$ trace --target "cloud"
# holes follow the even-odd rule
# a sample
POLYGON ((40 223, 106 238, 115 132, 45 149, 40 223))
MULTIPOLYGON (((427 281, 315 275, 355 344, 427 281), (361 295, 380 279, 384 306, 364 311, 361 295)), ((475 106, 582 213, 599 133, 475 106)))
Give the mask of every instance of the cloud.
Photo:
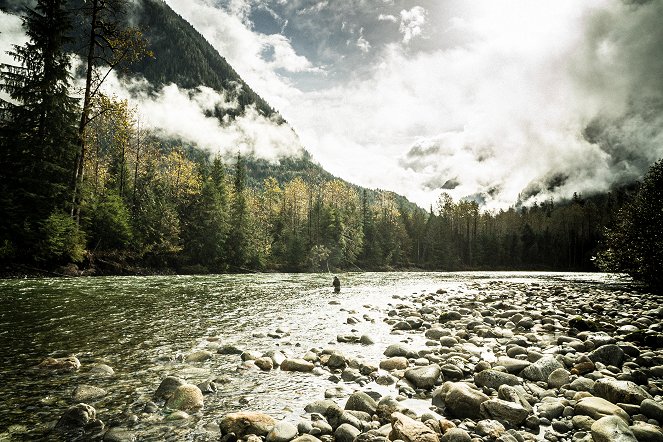
POLYGON ((400 20, 393 15, 389 14, 380 14, 378 17, 378 21, 389 21, 394 23, 398 23, 399 21, 400 20))
POLYGON ((365 39, 364 35, 363 34, 363 28, 360 28, 359 35, 359 36, 356 42, 356 45, 362 52, 367 53, 371 50, 371 45, 369 41, 365 39))
POLYGON ((173 84, 166 85, 156 92, 152 91, 150 85, 143 79, 121 80, 113 73, 102 86, 105 93, 129 100, 130 104, 136 106, 141 119, 141 125, 166 138, 177 138, 195 145, 211 153, 226 156, 240 152, 245 155, 252 155, 274 162, 285 156, 300 156, 304 151, 297 136, 291 128, 261 114, 253 107, 247 108, 244 114, 230 121, 222 122, 212 114, 216 111, 234 109, 239 105, 236 101, 229 100, 227 95, 206 87, 199 87, 192 90, 182 89, 173 84))
MULTIPOLYGON (((20 46, 24 44, 29 40, 22 27, 22 20, 17 16, 0 11, 0 29, 3 29, 0 33, 0 66, 4 64, 15 65, 16 61, 11 55, 7 54, 7 50, 12 50, 14 45, 20 46)), ((0 100, 11 100, 8 94, 4 91, 0 91, 0 100)))
POLYGON ((400 13, 400 23, 399 30, 403 35, 403 43, 407 44, 414 38, 422 34, 424 25, 426 21, 426 10, 420 6, 416 6, 408 10, 402 10, 400 13))

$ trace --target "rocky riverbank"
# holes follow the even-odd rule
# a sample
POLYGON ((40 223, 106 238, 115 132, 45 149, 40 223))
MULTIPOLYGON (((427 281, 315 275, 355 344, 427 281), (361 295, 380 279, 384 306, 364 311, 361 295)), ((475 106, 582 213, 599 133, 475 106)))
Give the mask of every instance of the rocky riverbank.
MULTIPOLYGON (((222 375, 197 384, 176 376, 165 377, 140 409, 105 424, 85 400, 103 395, 95 386, 85 386, 76 393, 82 403, 72 406, 54 426, 51 434, 67 439, 98 439, 117 441, 154 439, 181 440, 182 432, 144 433, 145 423, 169 423, 177 429, 181 422, 196 420, 204 421, 204 434, 197 433, 195 440, 291 442, 381 442, 401 440, 405 442, 484 441, 518 442, 544 438, 551 441, 663 441, 663 309, 661 296, 589 285, 580 291, 565 286, 497 281, 469 285, 466 290, 402 295, 377 317, 362 316, 352 311, 344 312, 348 331, 333 338, 339 345, 305 350, 257 352, 250 348, 238 349, 208 337, 209 348, 190 352, 183 358, 193 366, 214 358, 236 358, 241 369, 251 370, 300 372, 329 379, 334 385, 311 399, 298 420, 279 420, 253 409, 227 414, 217 421, 205 420, 207 395, 214 395, 222 375), (373 337, 357 332, 361 321, 382 320, 391 330, 392 344, 385 346, 381 360, 371 360, 346 355, 337 347, 349 343, 358 346, 375 346, 373 337)), ((44 360, 39 369, 51 371, 79 370, 80 362, 70 358, 44 360)), ((329 308, 344 309, 338 302, 331 300, 329 308)), ((288 332, 275 330, 275 338, 288 332)))

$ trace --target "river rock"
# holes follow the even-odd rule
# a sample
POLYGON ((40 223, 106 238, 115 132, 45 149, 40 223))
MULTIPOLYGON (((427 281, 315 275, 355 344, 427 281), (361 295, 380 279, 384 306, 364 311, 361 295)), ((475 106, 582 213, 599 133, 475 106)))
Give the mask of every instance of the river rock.
POLYGON ((655 420, 659 422, 659 424, 663 425, 663 403, 655 401, 651 399, 644 399, 640 405, 641 413, 650 418, 655 420))
POLYGON ((336 442, 353 442, 354 440, 361 432, 359 429, 347 423, 343 423, 335 430, 334 434, 334 438, 336 442))
POLYGON ((204 400, 202 392, 196 385, 188 384, 184 384, 176 388, 166 404, 168 408, 187 412, 196 411, 203 408, 204 400))
POLYGON ((360 342, 361 337, 359 334, 353 333, 350 333, 346 334, 341 334, 337 335, 337 342, 342 343, 356 343, 360 342))
POLYGON ((418 356, 416 351, 406 344, 400 343, 389 345, 383 354, 389 358, 394 357, 403 357, 408 358, 412 357, 415 358, 418 356))
POLYGON ((393 397, 389 396, 385 396, 378 402, 377 406, 376 413, 381 423, 385 424, 391 422, 391 415, 395 412, 402 412, 405 408, 393 397))
POLYGON ((529 413, 531 413, 533 409, 529 401, 531 397, 524 389, 522 386, 517 386, 501 385, 498 389, 498 398, 504 400, 516 403, 520 405, 529 413))
POLYGON ((389 371, 394 370, 402 370, 407 368, 409 364, 407 358, 400 356, 392 357, 381 361, 378 368, 389 371))
POLYGON ((316 413, 321 415, 325 415, 328 409, 338 405, 334 401, 330 400, 318 400, 313 402, 306 405, 304 409, 306 413, 316 413))
POLYGON ((392 427, 392 431, 389 438, 392 440, 401 440, 405 442, 439 442, 439 438, 436 432, 421 422, 415 420, 399 412, 394 412, 391 417, 392 427))
POLYGON ((490 399, 481 403, 480 408, 482 417, 497 420, 501 422, 505 422, 511 426, 520 426, 525 420, 529 413, 520 405, 512 402, 508 402, 500 399, 490 399))
POLYGON ((351 394, 347 401, 345 406, 345 410, 351 410, 362 411, 367 413, 370 415, 374 415, 377 409, 377 404, 375 400, 370 396, 364 392, 358 391, 351 394))
POLYGON ((132 433, 125 429, 117 427, 113 427, 107 431, 104 435, 103 440, 105 442, 133 442, 137 440, 136 435, 132 433))
POLYGON ((520 374, 522 377, 534 381, 543 381, 547 382, 548 378, 553 371, 560 368, 565 368, 558 360, 553 357, 543 357, 522 370, 520 374))
POLYGON ((358 417, 354 416, 350 411, 346 411, 342 409, 336 404, 335 406, 328 408, 324 416, 328 422, 335 431, 338 427, 343 424, 349 424, 358 429, 362 429, 361 421, 358 417))
POLYGON ((433 364, 425 366, 412 368, 405 371, 405 378, 414 384, 417 388, 426 389, 430 389, 434 387, 440 375, 440 367, 436 364, 433 364))
POLYGON ((496 360, 494 365, 503 367, 510 373, 518 373, 532 364, 529 361, 525 360, 508 357, 501 357, 496 360))
POLYGON ((269 371, 273 368, 274 364, 273 360, 269 357, 265 356, 259 358, 254 361, 254 363, 257 367, 263 371, 269 371))
POLYGON ((547 381, 549 387, 554 388, 559 388, 565 385, 570 383, 570 373, 564 368, 558 368, 551 373, 548 377, 547 381))
POLYGON ((92 367, 89 372, 91 374, 101 376, 110 376, 114 375, 114 371, 113 368, 106 364, 101 363, 92 367))
POLYGON ((166 400, 170 398, 175 390, 180 386, 186 384, 186 382, 178 377, 169 376, 164 378, 157 389, 154 396, 156 400, 162 399, 166 400))
POLYGON ((623 381, 607 378, 599 379, 594 383, 594 394, 607 400, 613 403, 626 403, 638 405, 645 399, 651 399, 651 395, 642 388, 633 382, 629 381, 623 381))
POLYGON ((663 433, 661 427, 647 423, 643 422, 635 422, 630 428, 636 438, 640 442, 663 442, 663 433))
POLYGON ((345 356, 337 351, 331 353, 327 362, 327 367, 333 370, 342 370, 346 368, 348 364, 347 365, 347 360, 345 356))
POLYGON ((637 442, 635 436, 625 421, 619 417, 615 416, 606 416, 597 420, 591 427, 591 432, 594 442, 637 442))
POLYGON ((268 434, 266 438, 267 442, 288 442, 297 437, 298 433, 297 427, 290 423, 286 421, 282 421, 277 423, 268 434))
POLYGON ((306 434, 299 436, 292 440, 292 442, 322 442, 318 438, 312 435, 306 434))
POLYGON ((184 411, 181 410, 177 410, 165 416, 165 420, 170 421, 175 421, 186 420, 190 418, 190 415, 184 411))
POLYGON ((590 352, 587 356, 593 363, 599 362, 605 365, 611 365, 619 367, 621 366, 625 358, 625 353, 617 344, 607 344, 601 346, 590 352))
POLYGON ((576 404, 574 410, 575 414, 583 414, 591 417, 594 419, 599 419, 606 416, 614 415, 620 417, 626 422, 628 422, 629 418, 628 414, 623 409, 612 403, 602 398, 596 397, 586 397, 579 400, 576 404))
POLYGON ((373 338, 369 335, 364 334, 360 336, 360 338, 359 342, 363 345, 372 345, 375 343, 375 339, 373 338))
POLYGON ((442 386, 434 391, 432 397, 432 401, 433 405, 444 408, 453 416, 459 418, 467 418, 474 419, 480 417, 480 407, 481 403, 489 400, 488 396, 482 392, 471 388, 468 384, 460 382, 445 382, 442 386))
POLYGON ((103 398, 108 393, 103 389, 98 387, 87 385, 79 385, 73 390, 72 397, 75 402, 88 402, 97 400, 103 398))
POLYGON ((223 344, 217 351, 218 354, 225 355, 240 355, 244 352, 243 351, 234 345, 230 344, 223 344))
POLYGON ((266 436, 275 427, 276 422, 272 417, 262 413, 252 412, 238 412, 225 415, 218 424, 224 434, 233 433, 239 438, 243 438, 248 435, 266 436))
POLYGON ((445 431, 440 439, 440 442, 471 442, 472 438, 466 430, 459 428, 451 428, 445 431))
POLYGON ((562 416, 565 406, 562 399, 556 398, 544 398, 541 403, 537 404, 537 412, 539 416, 547 419, 551 421, 558 418, 562 416))
POLYGON ((43 360, 37 367, 38 369, 47 370, 55 372, 70 372, 78 370, 81 366, 80 362, 74 355, 69 357, 59 358, 55 358, 49 357, 43 360))
POLYGON ((212 358, 214 354, 209 351, 205 350, 200 350, 191 353, 187 355, 185 361, 188 363, 204 362, 212 358))
POLYGON ((500 385, 508 385, 512 386, 521 384, 522 380, 517 376, 507 373, 491 369, 487 369, 475 374, 474 381, 477 386, 490 388, 493 389, 498 389, 500 385))
POLYGON ((103 430, 104 426, 103 422, 96 418, 96 410, 91 406, 83 402, 68 408, 61 417, 56 424, 53 431, 62 436, 67 440, 79 440, 89 438, 93 435, 99 433, 103 430))
POLYGON ((310 372, 315 368, 314 364, 303 359, 285 359, 282 363, 280 368, 284 371, 310 372))
POLYGON ((491 439, 496 439, 502 435, 506 430, 504 426, 500 422, 493 420, 488 419, 486 420, 482 420, 477 423, 475 430, 479 435, 487 437, 491 439))

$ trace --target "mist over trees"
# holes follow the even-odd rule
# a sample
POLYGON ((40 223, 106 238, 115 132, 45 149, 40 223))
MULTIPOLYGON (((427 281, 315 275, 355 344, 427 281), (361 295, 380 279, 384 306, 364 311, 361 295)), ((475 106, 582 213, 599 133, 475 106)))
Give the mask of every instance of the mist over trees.
MULTIPOLYGON (((116 29, 111 40, 119 52, 109 49, 93 56, 94 65, 85 71, 88 78, 84 100, 73 98, 70 59, 64 48, 71 43, 71 20, 63 0, 39 0, 23 19, 30 42, 11 51, 16 64, 2 66, 2 88, 12 99, 3 103, 0 125, 0 200, 3 216, 0 222, 0 262, 52 269, 71 263, 102 273, 132 273, 144 271, 211 272, 425 269, 434 270, 493 269, 516 270, 596 270, 593 259, 608 227, 607 242, 598 257, 604 269, 625 271, 641 279, 656 279, 660 270, 660 232, 651 226, 661 226, 661 163, 656 163, 632 203, 626 190, 588 197, 576 195, 568 202, 542 201, 531 206, 485 213, 475 201, 454 201, 444 192, 436 205, 424 211, 393 192, 364 189, 335 178, 311 163, 309 156, 283 158, 280 165, 238 155, 229 159, 212 156, 177 140, 165 140, 141 127, 138 111, 130 102, 101 94, 97 86, 104 76, 95 66, 115 67, 116 56, 147 52, 133 34, 116 29), (111 64, 98 58, 108 56, 111 64)), ((245 93, 246 103, 271 112, 256 96, 245 93)), ((93 28, 89 43, 100 37, 93 28)))

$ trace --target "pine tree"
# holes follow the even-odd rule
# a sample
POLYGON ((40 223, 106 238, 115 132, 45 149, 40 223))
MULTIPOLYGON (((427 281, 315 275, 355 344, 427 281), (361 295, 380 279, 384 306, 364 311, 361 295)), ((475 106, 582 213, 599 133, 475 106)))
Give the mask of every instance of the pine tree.
POLYGON ((71 78, 69 73, 70 61, 63 48, 69 39, 70 19, 64 0, 38 0, 34 9, 28 9, 23 20, 23 26, 30 40, 23 46, 16 46, 9 53, 18 64, 2 66, 0 88, 9 94, 11 101, 2 102, 2 116, 0 122, 0 153, 3 166, 1 170, 0 187, 4 217, 1 223, 2 242, 12 241, 15 249, 27 256, 33 253, 38 242, 46 240, 47 230, 44 224, 49 216, 66 209, 75 153, 77 100, 69 96, 71 78))

